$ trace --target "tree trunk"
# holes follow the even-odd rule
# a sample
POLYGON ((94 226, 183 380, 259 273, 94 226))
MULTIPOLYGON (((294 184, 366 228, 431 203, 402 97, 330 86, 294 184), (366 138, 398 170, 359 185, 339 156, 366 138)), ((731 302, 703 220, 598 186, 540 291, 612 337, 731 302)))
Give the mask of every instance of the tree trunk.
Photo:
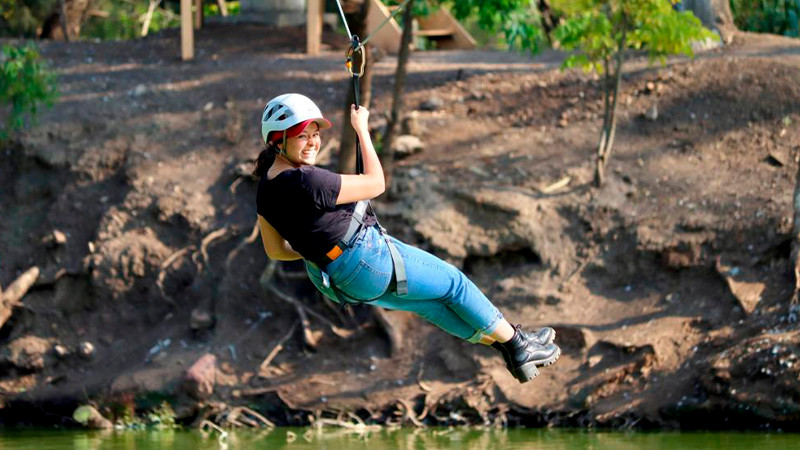
POLYGON ((383 138, 381 158, 388 193, 391 189, 391 183, 394 165, 394 143, 400 121, 403 107, 403 96, 407 75, 407 66, 410 54, 410 48, 413 30, 413 11, 415 0, 409 0, 403 12, 403 29, 395 74, 392 108, 385 135, 383 138))
POLYGON ((730 6, 730 0, 684 0, 681 5, 681 9, 691 11, 700 19, 704 26, 708 28, 719 32, 724 42, 729 43, 734 32, 736 31, 730 6))
MULTIPOLYGON (((350 124, 350 106, 356 102, 350 79, 348 78, 346 92, 347 92, 343 110, 343 123, 340 139, 340 145, 338 169, 339 173, 355 173, 356 163, 356 157, 355 153, 356 137, 355 132, 350 124)), ((363 39, 367 36, 366 21, 369 5, 369 1, 361 2, 349 2, 343 5, 345 11, 354 11, 346 16, 351 32, 363 39)), ((372 67, 380 57, 380 53, 372 51, 372 47, 365 47, 366 66, 364 76, 360 78, 359 93, 360 106, 370 108, 372 89, 372 67)))
POLYGON ((558 26, 558 22, 554 16, 547 0, 537 0, 537 8, 540 14, 541 24, 549 44, 553 45, 552 36, 553 30, 558 26))
POLYGON ((800 292, 800 166, 799 164, 796 176, 796 183, 793 196, 793 202, 794 210, 792 231, 791 250, 790 264, 792 265, 792 271, 794 275, 794 290, 791 301, 797 303, 800 292))
MULTIPOLYGON (((618 97, 621 84, 622 72, 622 68, 624 60, 624 51, 626 43, 627 33, 624 32, 619 43, 618 51, 615 56, 615 66, 613 92, 613 101, 608 112, 608 125, 604 131, 604 138, 601 142, 602 146, 598 148, 594 183, 596 187, 601 187, 605 180, 605 168, 610 157, 614 141, 617 122, 616 110, 618 103, 618 97)), ((608 102, 605 107, 608 109, 608 102)))
POLYGON ((41 38, 59 40, 77 39, 80 35, 81 25, 88 15, 91 4, 91 0, 63 0, 53 4, 52 15, 47 19, 42 27, 42 31, 41 38))

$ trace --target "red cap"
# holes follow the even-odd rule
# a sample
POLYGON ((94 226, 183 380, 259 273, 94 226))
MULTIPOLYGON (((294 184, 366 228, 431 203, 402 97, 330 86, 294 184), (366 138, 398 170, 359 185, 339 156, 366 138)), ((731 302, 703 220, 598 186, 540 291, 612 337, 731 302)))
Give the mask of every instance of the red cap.
MULTIPOLYGON (((292 138, 302 133, 308 125, 315 121, 318 125, 320 130, 323 129, 329 128, 333 125, 326 119, 321 118, 317 119, 309 119, 299 123, 291 127, 286 130, 286 138, 292 138)), ((271 131, 268 137, 269 142, 279 141, 283 139, 283 131, 271 131)))

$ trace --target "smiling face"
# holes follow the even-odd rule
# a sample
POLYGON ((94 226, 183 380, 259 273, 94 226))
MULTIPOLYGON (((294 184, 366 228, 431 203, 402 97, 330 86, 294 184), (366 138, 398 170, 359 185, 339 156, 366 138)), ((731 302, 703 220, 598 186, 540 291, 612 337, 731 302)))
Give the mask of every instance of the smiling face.
POLYGON ((321 138, 318 123, 312 122, 298 135, 287 139, 286 144, 286 151, 281 155, 297 166, 302 165, 314 165, 321 146, 321 138))

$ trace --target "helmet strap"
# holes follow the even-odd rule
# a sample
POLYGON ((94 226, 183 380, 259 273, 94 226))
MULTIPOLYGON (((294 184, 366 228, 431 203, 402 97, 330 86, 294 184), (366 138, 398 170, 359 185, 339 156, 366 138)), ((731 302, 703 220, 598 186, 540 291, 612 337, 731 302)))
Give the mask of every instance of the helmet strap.
POLYGON ((287 130, 283 130, 283 143, 281 147, 279 147, 279 154, 278 156, 283 158, 288 164, 296 168, 302 165, 291 160, 286 150, 287 148, 287 130))

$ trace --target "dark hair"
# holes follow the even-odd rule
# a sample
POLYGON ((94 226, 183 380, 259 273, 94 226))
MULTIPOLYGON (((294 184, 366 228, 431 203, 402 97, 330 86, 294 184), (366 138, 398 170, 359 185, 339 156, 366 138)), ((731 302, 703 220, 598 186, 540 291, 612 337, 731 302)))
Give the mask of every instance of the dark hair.
POLYGON ((279 150, 275 142, 269 142, 265 149, 261 151, 254 163, 253 175, 259 178, 266 174, 269 169, 272 165, 279 150))

